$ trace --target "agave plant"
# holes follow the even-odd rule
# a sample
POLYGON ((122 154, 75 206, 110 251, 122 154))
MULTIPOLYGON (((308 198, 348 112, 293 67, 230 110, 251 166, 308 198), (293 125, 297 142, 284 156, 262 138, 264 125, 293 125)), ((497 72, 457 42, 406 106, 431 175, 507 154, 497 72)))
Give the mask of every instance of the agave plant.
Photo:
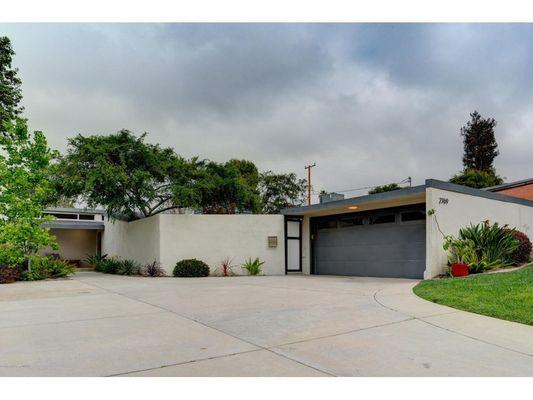
POLYGON ((262 270, 262 265, 266 262, 260 260, 257 256, 253 261, 251 257, 243 264, 242 268, 246 269, 250 275, 256 275, 260 274, 262 270))

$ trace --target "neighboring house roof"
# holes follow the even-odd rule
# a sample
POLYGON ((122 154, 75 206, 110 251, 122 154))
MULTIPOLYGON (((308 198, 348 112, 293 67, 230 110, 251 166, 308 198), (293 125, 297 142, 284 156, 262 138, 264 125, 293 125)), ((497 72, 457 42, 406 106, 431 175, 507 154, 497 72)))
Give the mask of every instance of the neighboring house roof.
POLYGON ((525 179, 521 180, 494 186, 482 189, 485 190, 495 192, 502 190, 533 184, 533 178, 527 178, 529 179, 525 179))

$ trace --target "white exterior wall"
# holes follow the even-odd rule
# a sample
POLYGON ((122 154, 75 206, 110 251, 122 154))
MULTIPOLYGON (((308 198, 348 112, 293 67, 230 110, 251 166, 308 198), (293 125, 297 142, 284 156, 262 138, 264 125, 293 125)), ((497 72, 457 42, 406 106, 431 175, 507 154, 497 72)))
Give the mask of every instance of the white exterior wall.
POLYGON ((241 268, 244 261, 250 257, 258 257, 266 263, 262 266, 264 275, 280 275, 285 273, 284 226, 284 217, 280 215, 187 215, 165 214, 160 216, 161 262, 167 273, 171 273, 178 259, 196 258, 208 263, 212 273, 217 269, 224 258, 231 257, 235 266, 232 270, 237 274, 243 274, 247 272, 241 268), (268 236, 277 236, 279 245, 275 248, 268 248, 268 236))
POLYGON ((105 229, 102 238, 102 253, 106 254, 110 257, 114 256, 122 258, 132 259, 143 264, 159 259, 159 223, 158 216, 148 218, 131 222, 127 222, 118 220, 113 221, 105 220, 105 229))
POLYGON ((107 221, 102 242, 102 252, 114 256, 133 259, 144 264, 156 259, 170 276, 177 261, 182 259, 196 258, 205 262, 210 266, 211 272, 215 272, 224 258, 231 257, 236 267, 232 270, 237 274, 246 274, 241 266, 246 259, 258 257, 266 263, 262 266, 264 275, 279 275, 285 273, 284 220, 283 215, 200 215, 160 214, 155 216, 127 223, 122 221, 107 221), (275 248, 268 248, 268 236, 277 236, 279 245, 275 248))
POLYGON ((128 223, 123 221, 118 220, 112 221, 106 218, 105 223, 105 227, 104 231, 102 235, 102 254, 108 254, 109 256, 113 256, 124 257, 125 252, 125 243, 126 231, 128 227, 128 223))
MULTIPOLYGON (((516 228, 528 235, 533 240, 533 207, 455 192, 436 188, 428 187, 426 191, 426 210, 434 209, 439 226, 445 235, 457 235, 460 228, 467 226, 471 223, 475 224, 488 220, 492 223, 497 222, 501 225, 507 224, 512 228, 516 228), (439 198, 448 199, 447 204, 439 204, 439 198)), ((447 262, 447 256, 442 247, 443 243, 443 235, 438 231, 434 216, 428 216, 426 222, 426 270, 424 274, 426 280, 444 272, 447 262)))

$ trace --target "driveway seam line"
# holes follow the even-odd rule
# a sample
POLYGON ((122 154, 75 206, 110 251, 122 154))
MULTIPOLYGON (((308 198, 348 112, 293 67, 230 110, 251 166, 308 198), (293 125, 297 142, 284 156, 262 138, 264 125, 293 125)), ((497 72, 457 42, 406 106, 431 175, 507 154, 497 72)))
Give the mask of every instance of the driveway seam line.
POLYGON ((97 285, 91 284, 95 287, 111 292, 132 300, 152 306, 173 314, 177 316, 199 324, 203 326, 214 330, 223 334, 234 338, 243 342, 267 351, 279 356, 295 362, 299 364, 331 376, 336 376, 328 372, 313 366, 292 358, 284 354, 280 354, 274 351, 269 348, 252 342, 234 335, 212 326, 206 324, 193 318, 180 314, 172 310, 165 308, 161 306, 152 304, 134 297, 130 297, 113 291, 109 289, 101 287, 97 285))
POLYGON ((0 326, 0 329, 8 329, 30 327, 52 325, 70 323, 90 321, 94 321, 108 319, 121 318, 134 317, 146 315, 151 315, 160 314, 164 311, 155 311, 153 312, 140 313, 125 315, 117 315, 102 317, 73 320, 58 321, 38 323, 18 325, 12 326, 0 326))
MULTIPOLYGON (((471 339, 475 341, 496 347, 505 350, 530 357, 533 357, 533 355, 517 350, 510 348, 478 338, 447 328, 441 327, 423 319, 435 316, 436 315, 421 317, 417 317, 411 315, 414 319, 422 322, 439 329, 464 337, 471 339)), ((376 291, 373 296, 374 301, 380 305, 390 310, 395 311, 404 315, 410 315, 403 312, 394 309, 381 303, 377 298, 377 294, 383 290, 383 288, 376 291)), ((453 311, 449 314, 454 313, 453 311)), ((457 312, 462 311, 458 310, 457 312)))
POLYGON ((257 349, 250 350, 215 356, 191 360, 155 367, 130 371, 107 375, 106 377, 117 377, 133 373, 149 371, 170 367, 184 365, 199 362, 222 358, 229 357, 237 355, 251 353, 260 351, 264 350, 259 348, 257 349))

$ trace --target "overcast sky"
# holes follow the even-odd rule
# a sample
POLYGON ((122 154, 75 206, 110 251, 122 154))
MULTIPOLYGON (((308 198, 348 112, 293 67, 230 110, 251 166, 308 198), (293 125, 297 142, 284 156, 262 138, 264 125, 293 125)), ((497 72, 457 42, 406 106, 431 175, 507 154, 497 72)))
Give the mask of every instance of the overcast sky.
POLYGON ((313 175, 315 190, 342 190, 399 181, 411 175, 415 185, 427 178, 446 179, 461 169, 462 142, 458 131, 474 109, 497 120, 496 136, 501 154, 496 160, 497 171, 509 180, 533 177, 533 24, 504 25, 412 24, 321 24, 236 25, 220 24, 0 24, 0 35, 10 36, 16 53, 15 63, 23 81, 24 103, 31 128, 44 131, 53 147, 64 151, 67 138, 77 134, 109 134, 125 128, 139 134, 146 131, 150 141, 173 147, 181 155, 214 159, 245 158, 255 161, 261 170, 293 171, 304 178, 304 164, 317 162, 313 175))

